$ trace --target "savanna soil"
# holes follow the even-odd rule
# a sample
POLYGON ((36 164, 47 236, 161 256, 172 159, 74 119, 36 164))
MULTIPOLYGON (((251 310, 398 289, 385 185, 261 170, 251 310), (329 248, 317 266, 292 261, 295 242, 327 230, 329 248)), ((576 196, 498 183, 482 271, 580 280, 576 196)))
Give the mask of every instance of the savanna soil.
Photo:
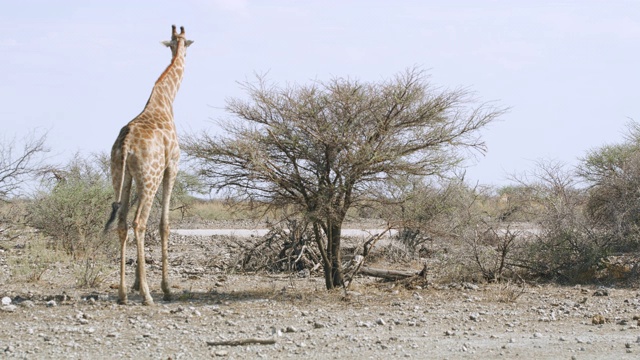
MULTIPOLYGON (((28 256, 24 237, 0 241, 0 296, 6 304, 0 307, 0 356, 10 358, 118 359, 122 358, 179 359, 218 357, 233 359, 278 358, 334 359, 440 358, 631 359, 640 356, 640 330, 633 316, 640 315, 640 294, 634 289, 545 286, 528 285, 523 288, 514 285, 453 283, 409 287, 380 282, 372 278, 357 278, 348 292, 324 290, 324 279, 317 272, 308 277, 261 274, 231 274, 221 271, 219 264, 232 258, 219 244, 232 240, 224 237, 196 237, 172 236, 170 258, 174 300, 164 303, 160 289, 159 249, 155 246, 150 252, 148 274, 156 306, 144 307, 138 294, 130 293, 128 305, 117 305, 117 261, 111 262, 98 288, 79 288, 76 284, 81 263, 61 262, 49 267, 38 279, 25 280, 15 269, 16 259, 28 256), (262 340, 273 344, 210 345, 218 341, 249 341, 262 340), (595 315, 601 315, 602 324, 593 325, 595 315)), ((133 281, 134 265, 127 265, 128 284, 133 281)))

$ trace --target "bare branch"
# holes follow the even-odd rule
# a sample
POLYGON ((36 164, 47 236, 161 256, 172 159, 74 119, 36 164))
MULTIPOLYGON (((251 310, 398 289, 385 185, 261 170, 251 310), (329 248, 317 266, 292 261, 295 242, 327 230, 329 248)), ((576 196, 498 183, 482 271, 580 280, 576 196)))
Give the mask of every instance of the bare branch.
POLYGON ((24 137, 19 144, 15 138, 8 142, 0 143, 0 199, 5 200, 9 197, 17 194, 20 189, 31 177, 35 175, 42 169, 42 165, 40 156, 49 150, 45 147, 46 133, 39 136, 34 132, 24 137), (15 149, 21 145, 21 150, 15 149))

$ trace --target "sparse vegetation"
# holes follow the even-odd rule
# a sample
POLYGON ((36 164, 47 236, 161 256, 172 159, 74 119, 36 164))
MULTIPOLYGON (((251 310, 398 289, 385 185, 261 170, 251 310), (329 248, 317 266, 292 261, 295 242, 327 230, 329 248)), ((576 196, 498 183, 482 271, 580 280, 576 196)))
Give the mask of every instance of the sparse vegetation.
MULTIPOLYGON (((459 148, 484 150, 484 144, 474 135, 503 111, 482 105, 465 112, 469 100, 465 91, 432 91, 421 70, 411 69, 388 82, 364 83, 343 78, 304 86, 272 87, 260 78, 258 84, 244 83, 251 100, 230 99, 227 109, 242 122, 226 127, 228 137, 187 136, 184 146, 200 176, 179 172, 172 199, 172 220, 202 224, 228 221, 232 226, 250 218, 272 228, 266 237, 249 241, 237 240, 226 269, 232 271, 297 272, 324 268, 326 288, 344 285, 344 267, 358 256, 364 261, 385 263, 395 267, 426 265, 431 281, 519 282, 541 280, 565 283, 614 282, 629 280, 640 271, 636 254, 640 246, 640 125, 631 122, 624 143, 606 145, 589 151, 574 170, 554 161, 539 161, 531 172, 512 178, 512 184, 499 189, 466 183, 463 176, 453 174, 462 158, 459 148), (345 222, 363 220, 386 224, 397 231, 391 242, 371 253, 371 243, 354 243, 343 249, 341 231, 345 222), (227 191, 225 200, 198 200, 195 196, 211 189, 227 191)), ((44 135, 27 137, 19 152, 15 141, 0 146, 0 238, 11 241, 29 233, 23 245, 25 260, 12 264, 15 275, 24 281, 40 281, 57 262, 76 261, 76 286, 98 287, 109 273, 112 260, 116 257, 117 240, 100 234, 113 197, 108 170, 108 161, 104 153, 88 157, 78 155, 65 166, 42 166, 41 155, 46 152, 44 135), (29 198, 23 186, 36 173, 42 176, 41 188, 29 198)), ((147 234, 149 244, 157 243, 157 216, 152 213, 147 234)))

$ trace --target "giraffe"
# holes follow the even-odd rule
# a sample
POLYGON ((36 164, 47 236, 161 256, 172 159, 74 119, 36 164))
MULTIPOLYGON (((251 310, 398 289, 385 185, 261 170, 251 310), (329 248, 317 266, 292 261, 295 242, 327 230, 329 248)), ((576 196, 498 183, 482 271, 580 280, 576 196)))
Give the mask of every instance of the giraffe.
POLYGON ((172 61, 157 80, 145 107, 142 112, 122 128, 112 148, 111 155, 111 176, 116 199, 112 206, 112 211, 105 228, 106 233, 117 216, 117 230, 120 242, 120 279, 118 304, 127 304, 127 295, 125 281, 125 256, 128 233, 127 218, 132 182, 135 181, 138 203, 132 225, 137 248, 137 259, 136 278, 132 289, 141 291, 144 305, 153 305, 147 282, 145 268, 144 241, 147 222, 155 194, 162 182, 162 198, 160 228, 160 234, 162 246, 162 277, 161 286, 165 300, 172 300, 168 276, 168 243, 169 227, 168 216, 171 193, 177 173, 180 151, 173 118, 173 102, 183 77, 186 48, 194 42, 186 39, 184 27, 180 27, 181 33, 177 33, 173 24, 171 40, 161 42, 172 50, 172 61))

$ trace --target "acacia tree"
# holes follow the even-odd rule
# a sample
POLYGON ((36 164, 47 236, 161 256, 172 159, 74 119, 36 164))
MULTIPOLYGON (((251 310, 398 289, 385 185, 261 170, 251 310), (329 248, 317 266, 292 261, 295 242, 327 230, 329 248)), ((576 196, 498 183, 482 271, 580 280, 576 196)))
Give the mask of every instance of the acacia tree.
POLYGON ((216 190, 230 190, 231 194, 254 203, 262 203, 272 207, 292 209, 310 221, 323 262, 327 290, 343 285, 340 250, 342 225, 349 208, 360 205, 372 188, 394 176, 409 174, 423 176, 440 174, 459 164, 464 158, 463 148, 484 151, 485 147, 478 134, 479 130, 503 113, 504 109, 498 109, 488 104, 473 105, 474 100, 467 90, 442 90, 431 87, 423 70, 410 68, 389 80, 377 82, 363 82, 351 79, 339 78, 302 85, 275 86, 258 76, 256 83, 246 82, 241 84, 249 99, 232 98, 227 101, 226 110, 233 115, 233 119, 218 122, 225 132, 221 135, 200 134, 185 136, 182 146, 188 157, 196 163, 205 182, 216 190))

